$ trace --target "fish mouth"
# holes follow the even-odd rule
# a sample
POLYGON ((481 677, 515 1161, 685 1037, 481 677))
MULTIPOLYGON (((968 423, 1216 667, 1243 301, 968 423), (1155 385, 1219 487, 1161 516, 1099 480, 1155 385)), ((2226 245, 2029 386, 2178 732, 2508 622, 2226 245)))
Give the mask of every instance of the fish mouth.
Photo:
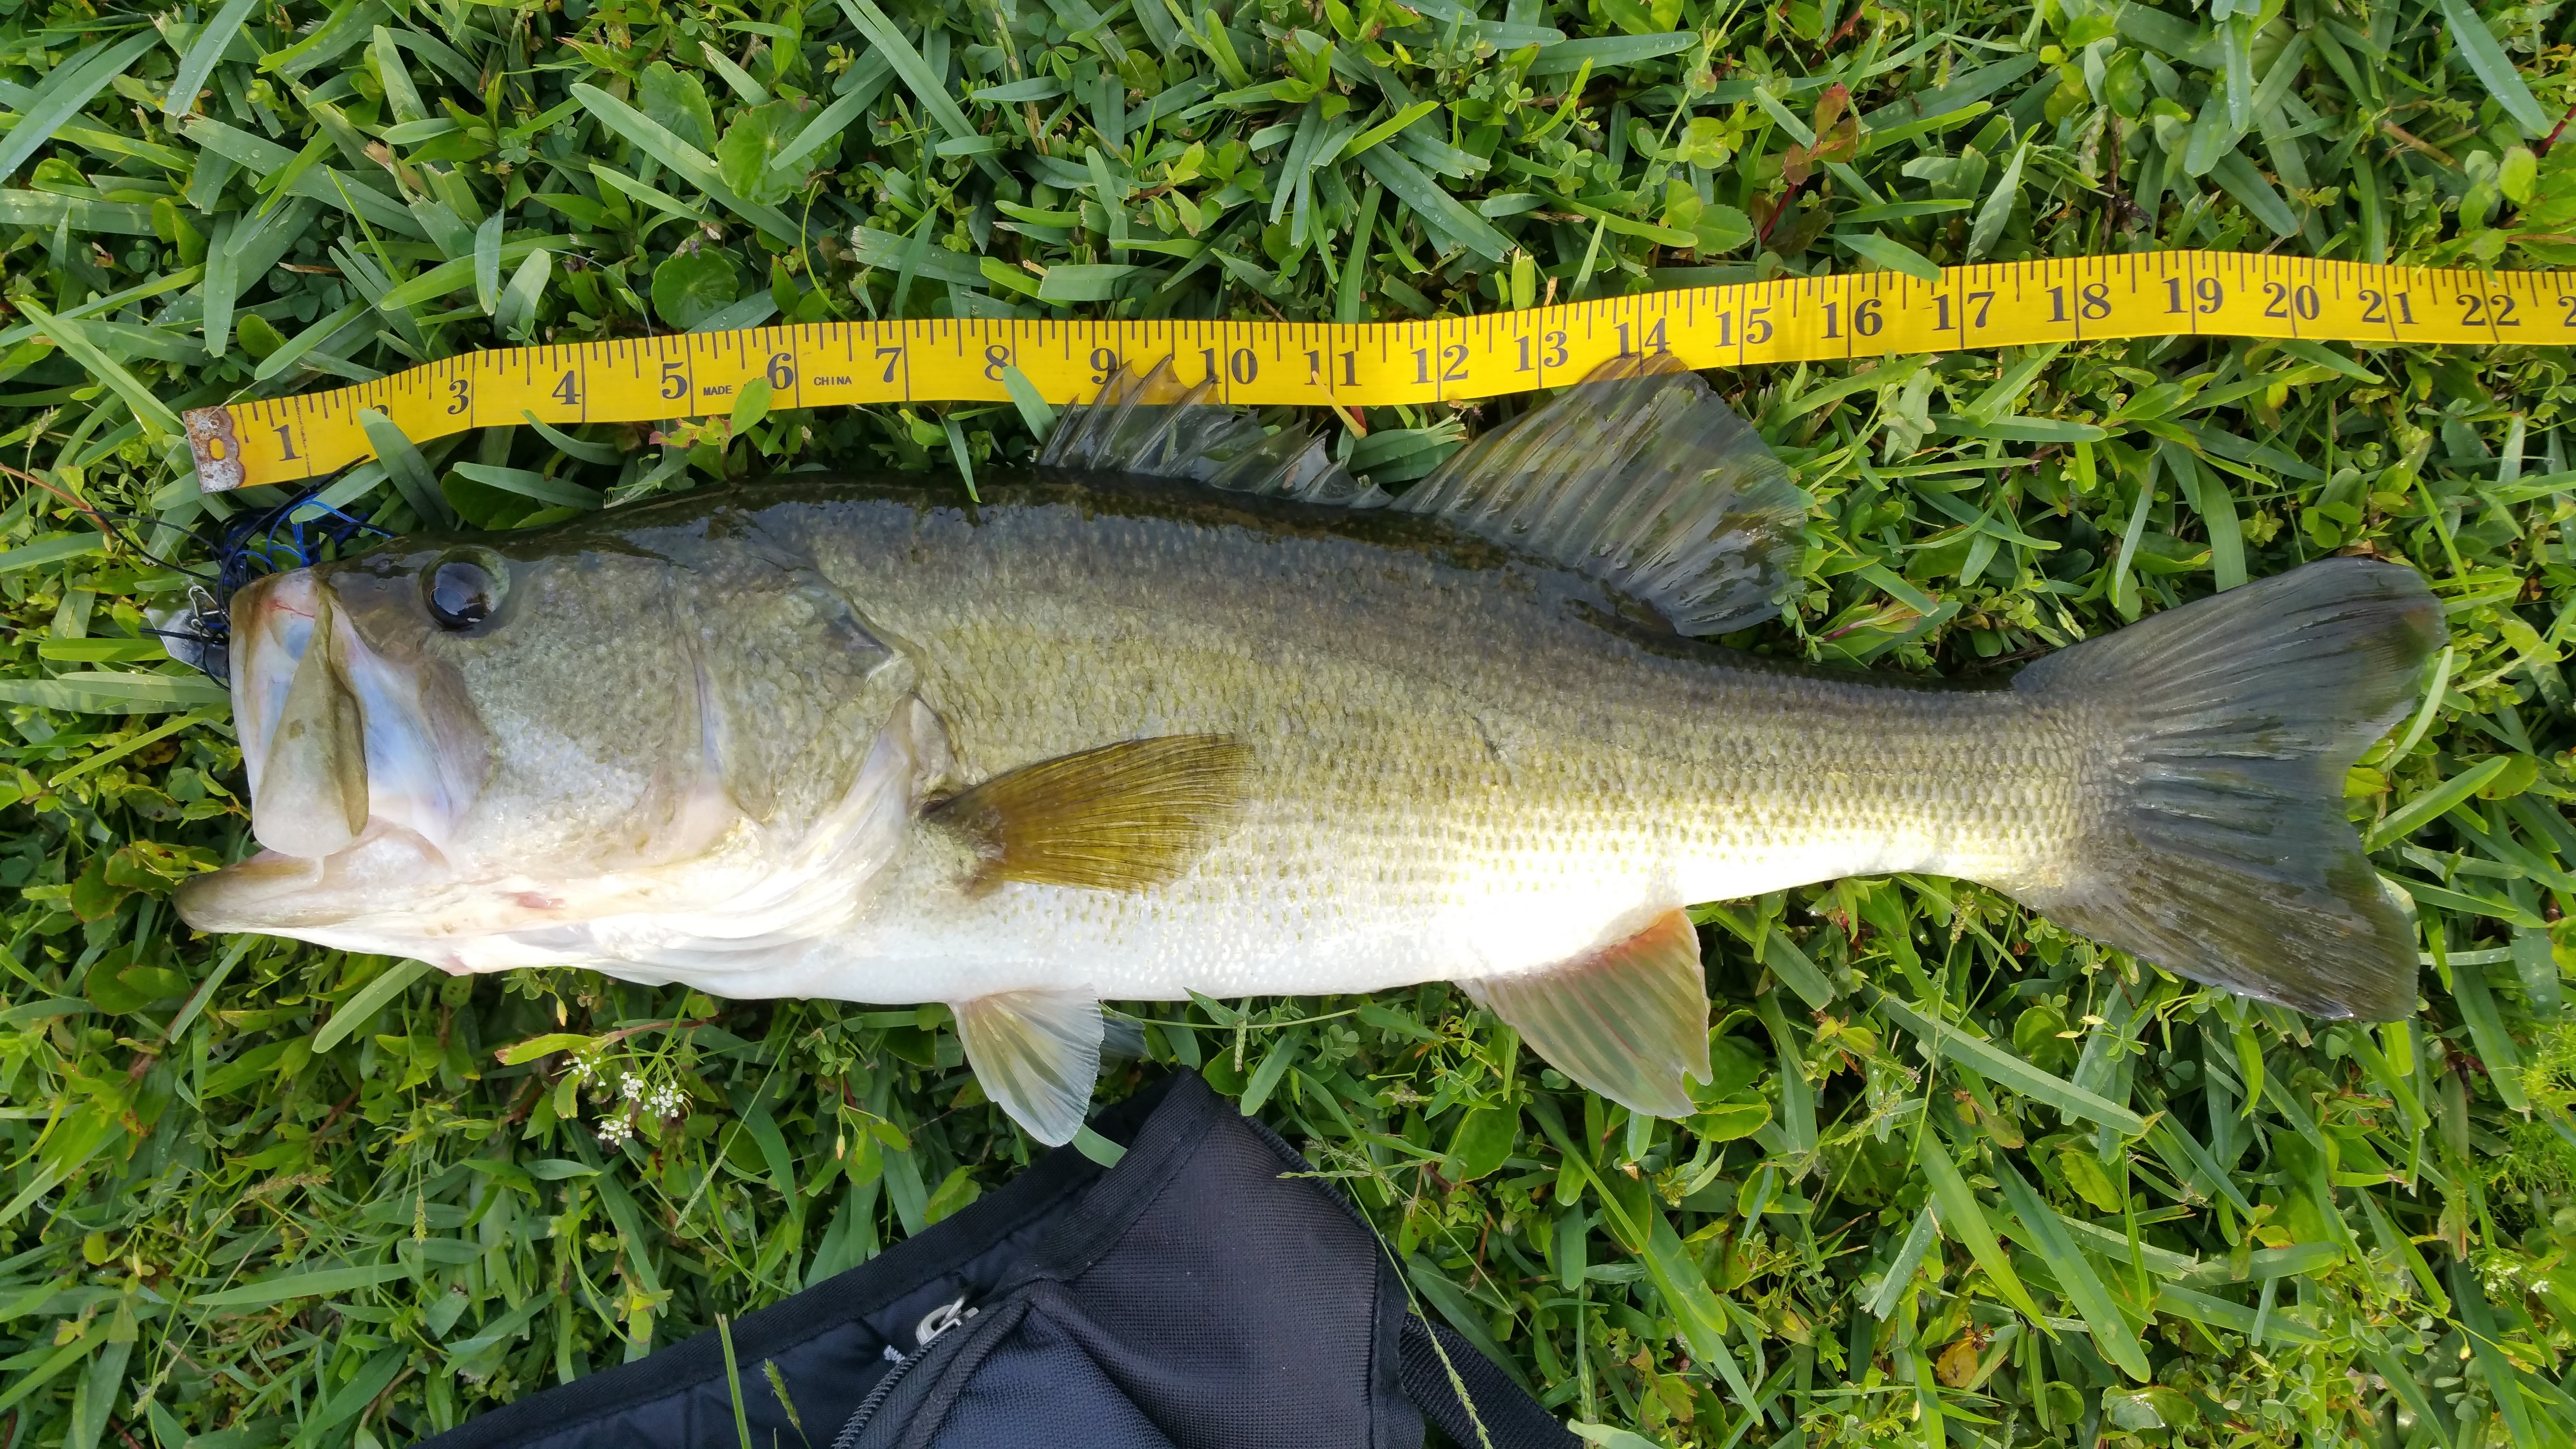
POLYGON ((366 842, 401 843, 422 871, 437 869, 462 796, 435 746, 416 671, 391 663, 368 643, 316 570, 302 569, 258 579, 232 599, 231 679, 235 721, 249 787, 253 838, 265 849, 259 857, 190 883, 177 900, 182 917, 203 929, 258 929, 240 916, 292 889, 290 882, 319 880, 318 863, 346 855, 366 842))

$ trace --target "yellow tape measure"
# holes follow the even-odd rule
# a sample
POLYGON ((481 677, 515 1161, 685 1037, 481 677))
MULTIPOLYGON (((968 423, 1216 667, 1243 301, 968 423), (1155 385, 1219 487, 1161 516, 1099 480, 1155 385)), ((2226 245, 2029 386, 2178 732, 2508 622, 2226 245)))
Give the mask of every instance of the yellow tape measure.
POLYGON ((731 414, 746 388, 766 383, 773 409, 1007 398, 1006 371, 1016 368, 1051 404, 1087 400, 1115 370, 1169 360, 1184 383, 1213 380, 1225 401, 1254 404, 1381 405, 1477 398, 1570 383, 1619 354, 1665 351, 1696 369, 2182 334, 2383 343, 2576 344, 2576 272, 2481 273, 2228 253, 2158 252, 1951 268, 1935 282, 1885 271, 1660 292, 1470 317, 1378 324, 946 319, 816 324, 478 352, 449 358, 355 387, 191 411, 186 418, 201 488, 212 491, 323 475, 373 455, 359 413, 377 408, 414 441, 534 417, 558 426, 731 414))

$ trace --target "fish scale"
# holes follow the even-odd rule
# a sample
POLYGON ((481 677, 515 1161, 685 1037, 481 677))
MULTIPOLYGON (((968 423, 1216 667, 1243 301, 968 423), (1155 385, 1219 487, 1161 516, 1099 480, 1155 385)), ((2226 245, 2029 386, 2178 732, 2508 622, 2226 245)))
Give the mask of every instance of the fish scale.
POLYGON ((894 998, 955 988, 961 969, 992 989, 1087 987, 1112 998, 1359 990, 1530 969, 1597 945, 1661 910, 1861 870, 2023 867, 2066 811, 2073 752, 2002 697, 1810 677, 1619 627, 1606 594, 1513 568, 1465 567, 1341 538, 1278 538, 1257 515, 1104 520, 1040 498, 1063 486, 993 481, 975 514, 888 504, 771 505, 815 516, 769 520, 765 531, 816 540, 819 562, 922 667, 922 687, 969 779, 1099 743, 1105 720, 1134 735, 1216 732, 1250 740, 1261 763, 1247 815, 1180 881, 1133 897, 1022 886, 969 902, 932 898, 888 915, 943 924, 855 940, 849 969, 894 998), (1477 929, 1476 919, 1502 909, 1564 924, 1538 937, 1477 929), (1399 863, 1383 875, 1353 869, 1369 859, 1399 863))

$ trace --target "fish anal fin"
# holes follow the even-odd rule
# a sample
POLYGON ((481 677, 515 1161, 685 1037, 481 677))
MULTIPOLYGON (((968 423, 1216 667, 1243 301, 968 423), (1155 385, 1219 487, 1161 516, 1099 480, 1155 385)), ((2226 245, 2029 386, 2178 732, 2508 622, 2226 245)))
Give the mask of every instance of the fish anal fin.
POLYGON ((1664 912, 1628 938, 1549 968, 1464 983, 1470 995, 1507 1022, 1552 1066, 1586 1088, 1647 1115, 1679 1119, 1694 1110, 1684 1079, 1711 1080, 1707 998, 1696 929, 1681 910, 1664 912))
POLYGON ((1206 851, 1242 804, 1252 750, 1229 735, 1175 735, 1128 741, 1042 761, 994 777, 933 808, 926 820, 960 835, 974 859, 972 882, 983 889, 1008 881, 1107 890, 1139 890, 1175 880, 1206 851))
POLYGON ((1086 993, 1020 989, 952 1004, 965 1052, 986 1095, 1040 1142, 1058 1146, 1070 1142, 1084 1122, 1099 1067, 1104 1030, 1098 999, 1086 993))

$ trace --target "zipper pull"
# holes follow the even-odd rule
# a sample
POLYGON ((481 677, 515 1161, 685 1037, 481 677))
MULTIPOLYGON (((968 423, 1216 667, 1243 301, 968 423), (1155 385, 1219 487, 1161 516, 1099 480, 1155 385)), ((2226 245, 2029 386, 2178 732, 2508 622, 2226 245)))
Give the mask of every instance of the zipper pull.
POLYGON ((962 1295, 956 1299, 932 1310, 922 1318, 916 1326, 915 1333, 917 1349, 925 1348, 937 1337, 976 1315, 979 1310, 965 1307, 966 1295, 962 1295))

